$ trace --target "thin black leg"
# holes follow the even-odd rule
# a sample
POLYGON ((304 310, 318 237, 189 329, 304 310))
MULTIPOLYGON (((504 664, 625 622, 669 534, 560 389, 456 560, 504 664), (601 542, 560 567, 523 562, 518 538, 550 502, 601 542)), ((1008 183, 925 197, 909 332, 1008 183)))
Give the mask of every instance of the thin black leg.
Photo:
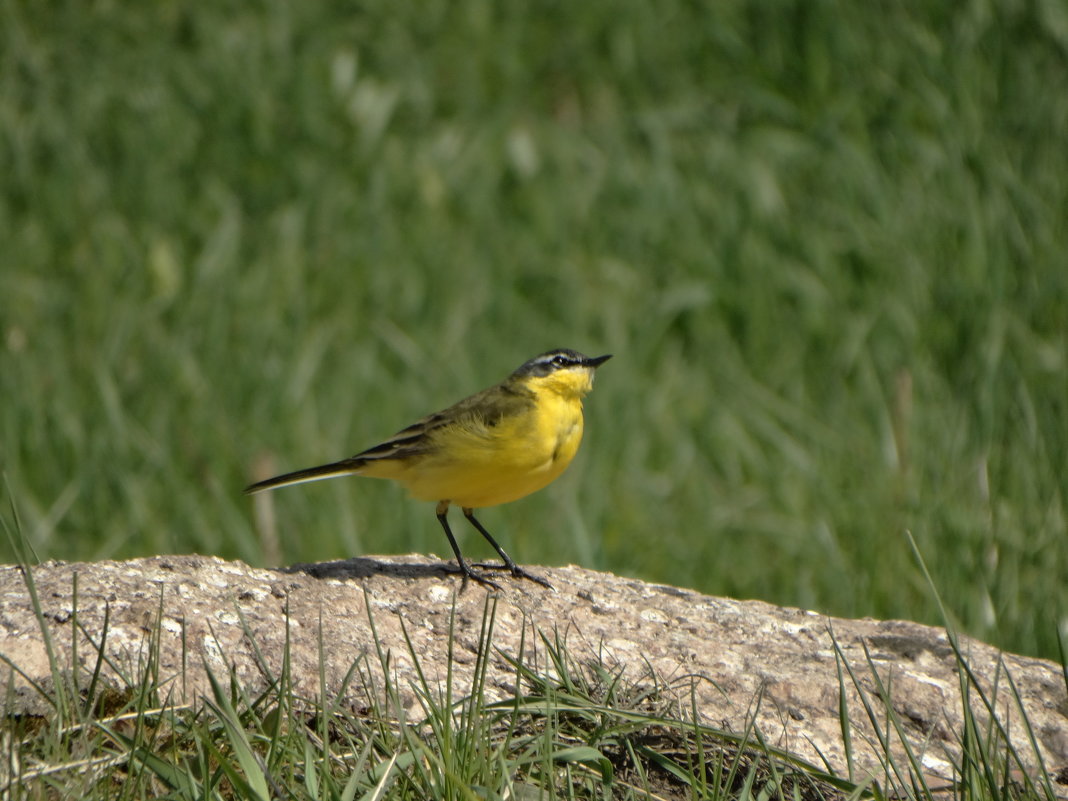
POLYGON ((436 514, 440 523, 443 528, 456 557, 462 578, 461 592, 466 588, 468 579, 497 590, 502 590, 499 585, 487 577, 472 570, 464 558, 447 521, 448 502, 443 501, 438 504, 436 514))
POLYGON ((492 536, 473 515, 473 508, 462 508, 463 513, 470 523, 476 528, 498 553, 504 562, 503 566, 481 564, 477 566, 489 569, 508 569, 515 578, 525 578, 553 590, 552 585, 546 580, 528 572, 516 564, 492 536))

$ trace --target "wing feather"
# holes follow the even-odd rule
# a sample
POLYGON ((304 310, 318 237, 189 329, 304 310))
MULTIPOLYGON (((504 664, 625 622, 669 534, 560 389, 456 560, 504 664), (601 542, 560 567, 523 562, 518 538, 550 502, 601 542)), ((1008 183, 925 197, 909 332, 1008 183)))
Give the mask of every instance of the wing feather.
POLYGON ((442 434, 448 429, 460 428, 468 435, 490 437, 490 430, 502 420, 521 414, 534 405, 535 397, 530 389, 505 382, 464 399, 442 411, 429 415, 401 430, 385 441, 357 454, 346 461, 353 465, 382 460, 408 460, 435 452, 439 446, 442 434))

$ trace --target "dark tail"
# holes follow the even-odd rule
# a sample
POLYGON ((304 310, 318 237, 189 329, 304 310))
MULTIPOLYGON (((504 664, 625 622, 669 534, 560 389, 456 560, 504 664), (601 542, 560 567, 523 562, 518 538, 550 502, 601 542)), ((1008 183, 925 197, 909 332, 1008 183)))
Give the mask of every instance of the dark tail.
POLYGON ((348 459, 342 461, 296 471, 271 478, 250 485, 244 489, 244 494, 252 494, 285 486, 325 479, 355 473, 365 462, 361 459, 348 459))

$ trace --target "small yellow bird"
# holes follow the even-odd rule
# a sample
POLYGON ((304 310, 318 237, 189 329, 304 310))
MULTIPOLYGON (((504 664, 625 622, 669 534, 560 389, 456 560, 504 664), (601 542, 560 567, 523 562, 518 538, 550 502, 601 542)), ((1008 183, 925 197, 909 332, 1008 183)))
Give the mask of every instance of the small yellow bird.
POLYGON ((244 492, 249 494, 284 486, 350 474, 396 480, 416 499, 437 502, 436 513, 454 552, 465 584, 469 578, 499 590, 499 585, 471 568, 463 557, 446 519, 450 504, 459 505, 468 521, 486 538, 503 560, 503 566, 477 564, 484 568, 509 570, 514 577, 528 579, 548 587, 548 582, 520 568, 473 515, 474 509, 515 501, 548 485, 568 467, 579 447, 583 431, 582 398, 591 390, 595 369, 610 358, 611 354, 591 358, 572 350, 560 349, 544 353, 524 363, 501 383, 473 395, 402 430, 384 442, 344 460, 277 476, 248 486, 244 492))

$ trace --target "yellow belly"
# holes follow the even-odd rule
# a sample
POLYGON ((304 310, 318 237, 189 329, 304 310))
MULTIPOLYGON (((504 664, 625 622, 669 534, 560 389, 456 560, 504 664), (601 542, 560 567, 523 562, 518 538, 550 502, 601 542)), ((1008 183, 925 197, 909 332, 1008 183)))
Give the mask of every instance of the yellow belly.
POLYGON ((571 462, 580 444, 583 430, 581 400, 543 397, 529 412, 514 418, 504 419, 496 426, 446 427, 433 433, 432 445, 425 454, 402 461, 381 461, 369 464, 359 473, 369 476, 393 479, 407 488, 414 498, 426 501, 448 501, 461 507, 478 508, 506 503, 521 498, 546 486, 559 476, 571 462))

